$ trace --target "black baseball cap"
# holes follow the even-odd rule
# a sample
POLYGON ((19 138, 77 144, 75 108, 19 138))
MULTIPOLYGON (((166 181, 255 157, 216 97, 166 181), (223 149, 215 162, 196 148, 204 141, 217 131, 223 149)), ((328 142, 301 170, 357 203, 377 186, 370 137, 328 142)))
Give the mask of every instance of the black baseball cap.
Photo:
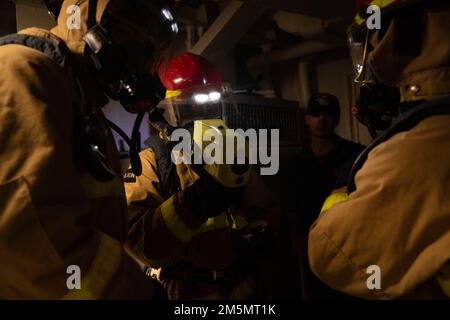
POLYGON ((319 116, 322 114, 327 114, 338 117, 340 116, 340 106, 337 97, 329 93, 323 92, 325 93, 317 93, 311 96, 309 100, 308 105, 306 110, 306 114, 314 116, 319 116))

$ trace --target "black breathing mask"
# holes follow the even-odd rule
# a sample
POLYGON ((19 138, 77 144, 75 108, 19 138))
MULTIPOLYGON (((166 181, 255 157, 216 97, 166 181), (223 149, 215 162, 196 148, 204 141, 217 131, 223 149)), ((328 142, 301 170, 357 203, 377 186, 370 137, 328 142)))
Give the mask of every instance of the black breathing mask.
POLYGON ((147 61, 152 60, 155 49, 148 44, 138 44, 134 43, 120 44, 116 44, 112 41, 107 29, 103 24, 93 26, 83 37, 90 50, 90 58, 96 70, 101 85, 106 94, 112 99, 120 102, 125 109, 131 113, 139 113, 140 111, 136 106, 139 101, 147 101, 155 106, 164 96, 165 90, 157 75, 152 75, 150 70, 151 66, 147 66, 147 61))
POLYGON ((368 128, 369 132, 373 139, 377 137, 376 130, 386 130, 391 126, 392 118, 398 115, 400 103, 400 94, 398 88, 394 87, 390 87, 376 81, 373 82, 361 84, 358 99, 352 111, 358 120, 368 128))
MULTIPOLYGON (((369 131, 374 139, 377 135, 376 130, 385 130, 390 127, 392 118, 398 115, 401 108, 399 88, 395 87, 391 87, 380 82, 375 75, 370 63, 369 54, 373 49, 369 40, 375 35, 380 43, 391 25, 394 33, 393 40, 393 54, 398 57, 413 57, 421 54, 423 38, 424 13, 421 5, 414 5, 408 6, 406 1, 405 4, 401 4, 396 8, 388 9, 382 12, 380 29, 369 30, 366 25, 364 14, 359 14, 364 18, 362 22, 356 23, 350 26, 347 31, 348 41, 355 77, 354 82, 360 85, 360 91, 357 103, 353 110, 355 115, 362 123, 368 127, 369 131)), ((425 2, 418 0, 417 4, 425 2)))
MULTIPOLYGON (((135 1, 110 1, 100 23, 96 22, 97 0, 88 0, 88 18, 86 22, 88 29, 83 39, 86 44, 87 72, 98 81, 104 93, 113 100, 119 101, 126 110, 137 115, 130 138, 116 125, 108 120, 109 126, 118 133, 129 146, 131 167, 134 173, 138 176, 142 173, 142 167, 138 153, 140 149, 139 140, 139 129, 145 113, 155 108, 165 95, 165 89, 156 74, 152 74, 153 65, 148 65, 149 61, 157 61, 159 51, 152 44, 163 50, 170 44, 170 40, 178 32, 178 27, 169 9, 160 1, 147 1, 143 0, 135 1), (122 39, 117 42, 117 29, 111 28, 120 25, 121 21, 128 21, 135 26, 142 26, 145 34, 140 38, 133 38, 140 32, 133 30, 122 35, 122 39), (113 12, 122 18, 120 21, 114 16, 113 12)), ((89 101, 85 101, 83 83, 78 82, 78 88, 82 102, 75 110, 75 123, 78 135, 75 142, 77 153, 82 155, 82 164, 97 181, 105 182, 114 179, 115 173, 107 161, 106 152, 106 142, 110 137, 110 131, 104 120, 95 111, 89 101)), ((62 8, 63 0, 44 0, 50 14, 56 21, 62 8)), ((77 80, 77 70, 73 70, 77 80)))
POLYGON ((352 110, 355 117, 364 125, 368 128, 369 132, 374 140, 377 136, 377 130, 385 130, 390 127, 392 118, 398 114, 400 103, 400 95, 398 87, 391 87, 384 84, 379 81, 372 70, 368 56, 372 48, 369 42, 371 31, 366 29, 359 28, 355 31, 351 26, 348 31, 348 39, 355 77, 354 81, 359 87, 359 94, 355 105, 352 110))
MULTIPOLYGON (((125 132, 112 122, 108 120, 110 127, 119 134, 124 141, 128 144, 131 167, 135 175, 140 176, 142 172, 142 166, 139 156, 140 146, 138 142, 139 138, 139 130, 146 110, 139 108, 139 103, 143 101, 146 109, 151 109, 156 106, 165 94, 165 90, 157 75, 151 75, 151 69, 146 63, 154 58, 154 49, 148 42, 119 44, 114 43, 108 31, 108 24, 111 20, 107 18, 106 22, 92 26, 84 36, 83 39, 87 45, 88 56, 91 61, 100 84, 105 94, 114 100, 119 101, 128 112, 137 114, 131 137, 130 139, 125 132)), ((108 176, 106 171, 111 171, 108 165, 103 161, 99 161, 99 165, 95 166, 99 172, 106 168, 105 174, 95 174, 102 176, 108 176)), ((96 157, 94 158, 101 160, 103 158, 96 157)))

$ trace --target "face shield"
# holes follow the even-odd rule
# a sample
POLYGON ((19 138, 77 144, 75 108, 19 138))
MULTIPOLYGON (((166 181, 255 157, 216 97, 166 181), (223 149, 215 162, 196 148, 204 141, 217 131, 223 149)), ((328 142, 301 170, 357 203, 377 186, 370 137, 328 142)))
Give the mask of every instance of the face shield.
POLYGON ((117 126, 110 122, 110 126, 129 144, 131 165, 134 173, 140 175, 142 170, 136 142, 138 138, 140 125, 145 113, 154 108, 164 96, 165 89, 159 80, 156 70, 164 51, 169 50, 178 31, 178 26, 170 10, 161 0, 110 0, 107 5, 99 23, 96 22, 96 1, 90 0, 89 5, 87 25, 89 29, 82 38, 86 44, 86 56, 90 61, 89 67, 92 74, 97 78, 102 89, 111 99, 120 101, 121 105, 130 113, 138 113, 133 129, 131 139, 117 126))
POLYGON ((359 26, 354 24, 348 28, 347 33, 347 37, 351 60, 354 77, 354 82, 357 83, 371 82, 371 80, 364 77, 364 75, 368 73, 364 71, 368 70, 367 69, 366 64, 369 48, 369 31, 367 28, 359 26))
POLYGON ((163 2, 138 0, 131 1, 111 0, 106 7, 99 24, 90 27, 89 31, 83 37, 91 52, 89 55, 92 61, 100 82, 106 94, 113 100, 118 100, 127 111, 133 113, 146 112, 153 108, 164 96, 165 89, 160 82, 156 72, 157 66, 165 52, 170 48, 175 36, 178 31, 178 26, 170 10, 163 2))
POLYGON ((145 0, 123 1, 111 0, 106 8, 106 12, 110 15, 132 27, 138 33, 142 34, 157 50, 161 52, 169 49, 173 41, 174 35, 178 33, 178 25, 171 11, 162 1, 156 0, 149 1, 145 0))
POLYGON ((366 21, 362 20, 358 16, 355 23, 350 26, 347 30, 348 41, 354 77, 354 83, 358 86, 359 94, 356 104, 352 110, 356 118, 364 125, 368 128, 370 134, 374 139, 378 135, 376 130, 386 130, 390 125, 392 119, 397 113, 400 100, 398 88, 389 86, 379 81, 373 71, 369 58, 370 54, 374 49, 372 45, 380 40, 386 31, 391 20, 385 18, 382 23, 382 30, 369 30, 366 25, 366 21))
POLYGON ((240 132, 232 130, 228 127, 227 115, 237 114, 237 107, 233 99, 233 95, 230 87, 213 85, 193 88, 182 91, 168 91, 165 99, 159 103, 157 108, 151 113, 149 118, 151 123, 162 135, 167 140, 172 141, 171 133, 178 129, 188 130, 190 138, 189 146, 180 153, 176 146, 172 149, 181 162, 194 164, 198 171, 207 173, 223 185, 230 188, 241 187, 249 181, 251 170, 251 166, 248 159, 251 151, 248 142, 240 132))
POLYGON ((182 93, 175 91, 168 91, 165 99, 158 104, 157 110, 164 118, 171 127, 176 128, 185 128, 192 127, 193 123, 200 120, 219 119, 223 120, 226 125, 227 114, 230 110, 237 110, 233 101, 231 89, 225 85, 221 86, 208 86, 210 87, 193 88, 182 93))

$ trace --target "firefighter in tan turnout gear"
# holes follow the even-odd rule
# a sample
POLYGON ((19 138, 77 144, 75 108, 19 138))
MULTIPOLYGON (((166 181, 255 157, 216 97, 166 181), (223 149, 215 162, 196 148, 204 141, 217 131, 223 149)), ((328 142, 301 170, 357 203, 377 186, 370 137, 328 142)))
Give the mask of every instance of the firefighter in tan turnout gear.
POLYGON ((349 30, 350 45, 356 74, 355 81, 361 84, 360 97, 355 110, 357 117, 370 127, 372 133, 385 130, 360 156, 354 166, 348 188, 335 191, 325 203, 318 219, 312 227, 309 236, 309 259, 312 269, 321 280, 331 287, 354 296, 371 299, 420 298, 450 298, 450 88, 450 41, 448 35, 450 28, 450 4, 446 1, 372 1, 370 2, 381 7, 381 29, 368 30, 365 16, 359 15, 349 30), (388 130, 386 115, 394 116, 400 110, 400 115, 388 130))
MULTIPOLYGON (((272 195, 250 170, 245 165, 237 175, 236 183, 243 185, 249 180, 245 187, 234 188, 221 180, 228 180, 229 174, 214 176, 213 172, 185 162, 174 164, 171 157, 178 157, 168 138, 175 128, 184 128, 197 135, 198 124, 222 122, 222 109, 226 92, 219 75, 214 66, 204 58, 190 53, 182 53, 170 61, 166 69, 160 68, 161 80, 167 89, 166 98, 150 116, 151 124, 160 130, 160 134, 151 137, 147 142, 150 148, 140 153, 143 165, 143 175, 136 176, 130 172, 125 174, 125 186, 131 217, 130 246, 148 268, 147 273, 160 281, 170 299, 240 299, 256 297, 255 270, 259 254, 263 254, 264 232, 270 218, 276 216, 277 212, 272 195)), ((226 168, 227 164, 218 166, 216 173, 226 168)))
POLYGON ((48 1, 56 17, 60 8, 57 26, 50 31, 34 28, 23 30, 18 34, 0 38, 0 163, 0 299, 47 299, 152 298, 153 290, 151 282, 122 248, 127 235, 127 210, 118 153, 110 130, 101 109, 107 103, 107 97, 118 101, 130 111, 157 104, 159 88, 155 79, 149 72, 163 50, 167 49, 177 28, 169 9, 160 1, 128 0, 69 0, 62 2, 48 1), (68 286, 70 271, 78 269, 81 276, 81 289, 68 286))

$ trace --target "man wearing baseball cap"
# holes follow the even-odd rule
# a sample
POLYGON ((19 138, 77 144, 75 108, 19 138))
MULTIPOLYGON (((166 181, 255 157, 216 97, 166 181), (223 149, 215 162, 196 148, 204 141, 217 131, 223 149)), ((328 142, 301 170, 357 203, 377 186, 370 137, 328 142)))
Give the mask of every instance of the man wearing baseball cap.
POLYGON ((315 93, 310 99, 306 111, 305 122, 309 130, 310 138, 309 143, 302 153, 300 159, 300 167, 302 172, 301 180, 308 184, 305 189, 308 189, 311 196, 307 198, 312 200, 311 205, 308 209, 306 218, 308 223, 307 228, 314 221, 318 214, 325 198, 333 188, 347 183, 347 178, 353 162, 361 151, 364 149, 364 146, 344 139, 335 133, 335 129, 339 123, 340 117, 340 107, 338 99, 333 95, 329 93, 315 93))
MULTIPOLYGON (((295 160, 293 167, 298 168, 294 179, 296 188, 288 188, 296 193, 289 197, 296 202, 290 205, 295 214, 296 225, 295 236, 303 238, 302 242, 305 246, 309 228, 318 216, 322 205, 325 199, 334 188, 346 185, 348 176, 355 159, 364 148, 364 146, 344 139, 335 133, 335 129, 339 123, 340 117, 340 107, 338 99, 334 95, 325 92, 312 95, 306 109, 305 122, 309 130, 309 142, 295 160)), ((305 270, 307 278, 306 283, 308 298, 336 298, 339 294, 329 289, 319 282, 309 270, 305 270)), ((306 254, 306 246, 301 254, 306 254)))

